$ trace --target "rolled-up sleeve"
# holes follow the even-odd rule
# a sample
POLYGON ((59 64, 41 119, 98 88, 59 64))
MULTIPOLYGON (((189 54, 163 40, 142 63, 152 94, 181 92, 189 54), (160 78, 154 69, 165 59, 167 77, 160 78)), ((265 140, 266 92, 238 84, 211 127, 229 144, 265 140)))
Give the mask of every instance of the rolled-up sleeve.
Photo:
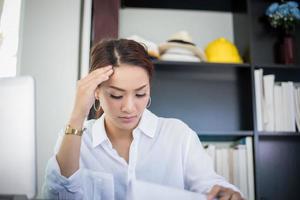
POLYGON ((73 175, 67 178, 61 175, 60 169, 58 163, 56 159, 56 156, 52 156, 48 162, 46 172, 46 180, 43 187, 43 196, 48 199, 83 199, 83 191, 81 186, 82 180, 82 170, 80 169, 76 171, 73 175))
POLYGON ((211 190, 214 185, 219 185, 228 188, 230 188, 242 194, 237 187, 227 182, 225 178, 217 174, 214 170, 212 159, 208 155, 203 148, 199 139, 195 132, 191 131, 188 140, 187 145, 185 165, 185 183, 187 188, 191 191, 197 192, 205 194, 211 190))
MULTIPOLYGON (((96 171, 89 169, 85 168, 82 164, 82 160, 80 158, 80 167, 77 171, 67 178, 61 174, 60 168, 56 158, 56 155, 60 147, 64 134, 63 130, 61 130, 54 149, 54 154, 49 160, 47 164, 46 171, 45 180, 42 189, 42 194, 45 199, 63 199, 65 200, 70 199, 74 200, 85 199, 87 200, 92 199, 102 200, 100 199, 110 200, 114 200, 114 182, 113 175, 109 173, 102 171, 96 171)), ((80 157, 89 152, 85 152, 86 148, 85 147, 82 153, 82 147, 80 157)), ((83 140, 82 146, 84 142, 83 140)))

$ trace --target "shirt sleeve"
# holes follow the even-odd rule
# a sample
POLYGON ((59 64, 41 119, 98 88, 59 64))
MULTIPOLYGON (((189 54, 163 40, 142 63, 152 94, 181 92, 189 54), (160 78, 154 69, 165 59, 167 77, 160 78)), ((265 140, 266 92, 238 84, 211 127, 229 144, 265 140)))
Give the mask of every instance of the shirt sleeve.
POLYGON ((185 170, 185 183, 188 190, 201 193, 206 194, 211 190, 214 185, 219 185, 224 187, 234 189, 232 190, 239 192, 243 196, 239 189, 233 185, 227 182, 225 178, 217 174, 214 170, 213 163, 211 157, 207 154, 203 148, 201 143, 197 135, 194 131, 190 131, 192 132, 189 136, 187 147, 186 155, 185 170))
POLYGON ((83 192, 81 186, 80 180, 82 179, 82 170, 80 169, 78 170, 71 176, 67 178, 62 175, 56 158, 56 155, 60 147, 64 135, 64 131, 65 130, 61 129, 58 134, 58 138, 54 149, 54 154, 49 160, 47 164, 46 171, 45 180, 42 191, 44 197, 48 199, 82 199, 83 197, 83 192))
POLYGON ((45 179, 42 190, 42 194, 44 198, 49 199, 73 199, 77 200, 82 199, 97 199, 114 200, 114 185, 113 176, 107 173, 90 170, 82 167, 82 166, 73 174, 67 178, 62 175, 56 157, 59 148, 64 134, 63 135, 63 129, 59 134, 55 149, 54 154, 49 160, 47 164, 45 179))
POLYGON ((43 196, 48 199, 83 199, 83 192, 81 186, 82 174, 82 170, 80 169, 76 171, 73 175, 68 178, 65 177, 61 175, 60 169, 58 163, 56 159, 56 156, 52 156, 48 163, 46 171, 46 176, 45 178, 46 180, 43 187, 43 196))

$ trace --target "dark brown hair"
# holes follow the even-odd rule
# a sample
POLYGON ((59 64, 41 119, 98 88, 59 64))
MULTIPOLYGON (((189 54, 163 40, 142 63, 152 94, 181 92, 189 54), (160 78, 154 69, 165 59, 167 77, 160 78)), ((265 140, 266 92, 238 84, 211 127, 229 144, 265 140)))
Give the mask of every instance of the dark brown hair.
MULTIPOLYGON (((94 45, 91 51, 90 67, 89 72, 91 72, 99 68, 111 65, 114 67, 118 67, 122 64, 135 65, 133 66, 141 67, 146 70, 149 77, 150 83, 152 78, 154 68, 153 64, 149 56, 145 47, 139 43, 133 40, 123 39, 104 39, 94 45)), ((99 112, 95 112, 92 106, 90 111, 89 118, 99 118, 103 113, 103 109, 102 111, 102 107, 99 112)))
POLYGON ((104 67, 108 65, 112 65, 113 67, 117 67, 121 64, 125 64, 137 66, 144 68, 147 72, 151 81, 153 70, 153 65, 144 46, 137 42, 133 40, 121 39, 105 39, 94 45, 91 51, 91 62, 90 60, 91 66, 89 72, 99 68, 104 67))

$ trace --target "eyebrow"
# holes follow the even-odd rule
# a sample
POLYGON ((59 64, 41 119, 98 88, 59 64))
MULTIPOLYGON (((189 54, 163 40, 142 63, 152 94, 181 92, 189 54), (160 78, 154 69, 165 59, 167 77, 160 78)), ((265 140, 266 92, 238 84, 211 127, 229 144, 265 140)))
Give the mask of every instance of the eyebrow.
MULTIPOLYGON (((127 90, 125 90, 124 89, 114 86, 109 86, 109 88, 112 88, 123 92, 127 90)), ((146 87, 148 85, 146 84, 136 89, 133 90, 137 91, 140 90, 146 87)))

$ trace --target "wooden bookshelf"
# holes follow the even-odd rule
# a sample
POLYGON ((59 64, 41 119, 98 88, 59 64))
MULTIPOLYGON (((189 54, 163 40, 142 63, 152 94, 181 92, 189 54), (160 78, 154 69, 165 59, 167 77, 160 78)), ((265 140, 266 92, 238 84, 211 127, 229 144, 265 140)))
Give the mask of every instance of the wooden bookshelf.
MULTIPOLYGON (((155 72, 152 84, 152 103, 150 110, 162 117, 172 117, 181 119, 197 132, 201 140, 214 141, 235 141, 247 136, 253 137, 254 146, 255 180, 256 200, 299 199, 298 189, 300 177, 299 169, 300 163, 300 133, 282 132, 258 132, 256 122, 254 70, 261 67, 265 74, 275 74, 277 81, 289 81, 300 82, 300 25, 296 30, 296 47, 297 51, 295 65, 285 65, 278 63, 274 55, 274 46, 277 40, 277 34, 261 22, 267 6, 273 1, 242 0, 208 1, 179 1, 157 0, 153 1, 121 0, 121 8, 131 7, 136 8, 180 9, 198 11, 218 11, 232 13, 233 21, 234 41, 246 64, 201 63, 189 62, 180 62, 153 60, 155 67, 155 72)), ((98 23, 95 17, 92 22, 98 23)), ((94 30, 93 35, 99 35, 94 30)), ((202 29, 207 27, 198 26, 202 29)))

